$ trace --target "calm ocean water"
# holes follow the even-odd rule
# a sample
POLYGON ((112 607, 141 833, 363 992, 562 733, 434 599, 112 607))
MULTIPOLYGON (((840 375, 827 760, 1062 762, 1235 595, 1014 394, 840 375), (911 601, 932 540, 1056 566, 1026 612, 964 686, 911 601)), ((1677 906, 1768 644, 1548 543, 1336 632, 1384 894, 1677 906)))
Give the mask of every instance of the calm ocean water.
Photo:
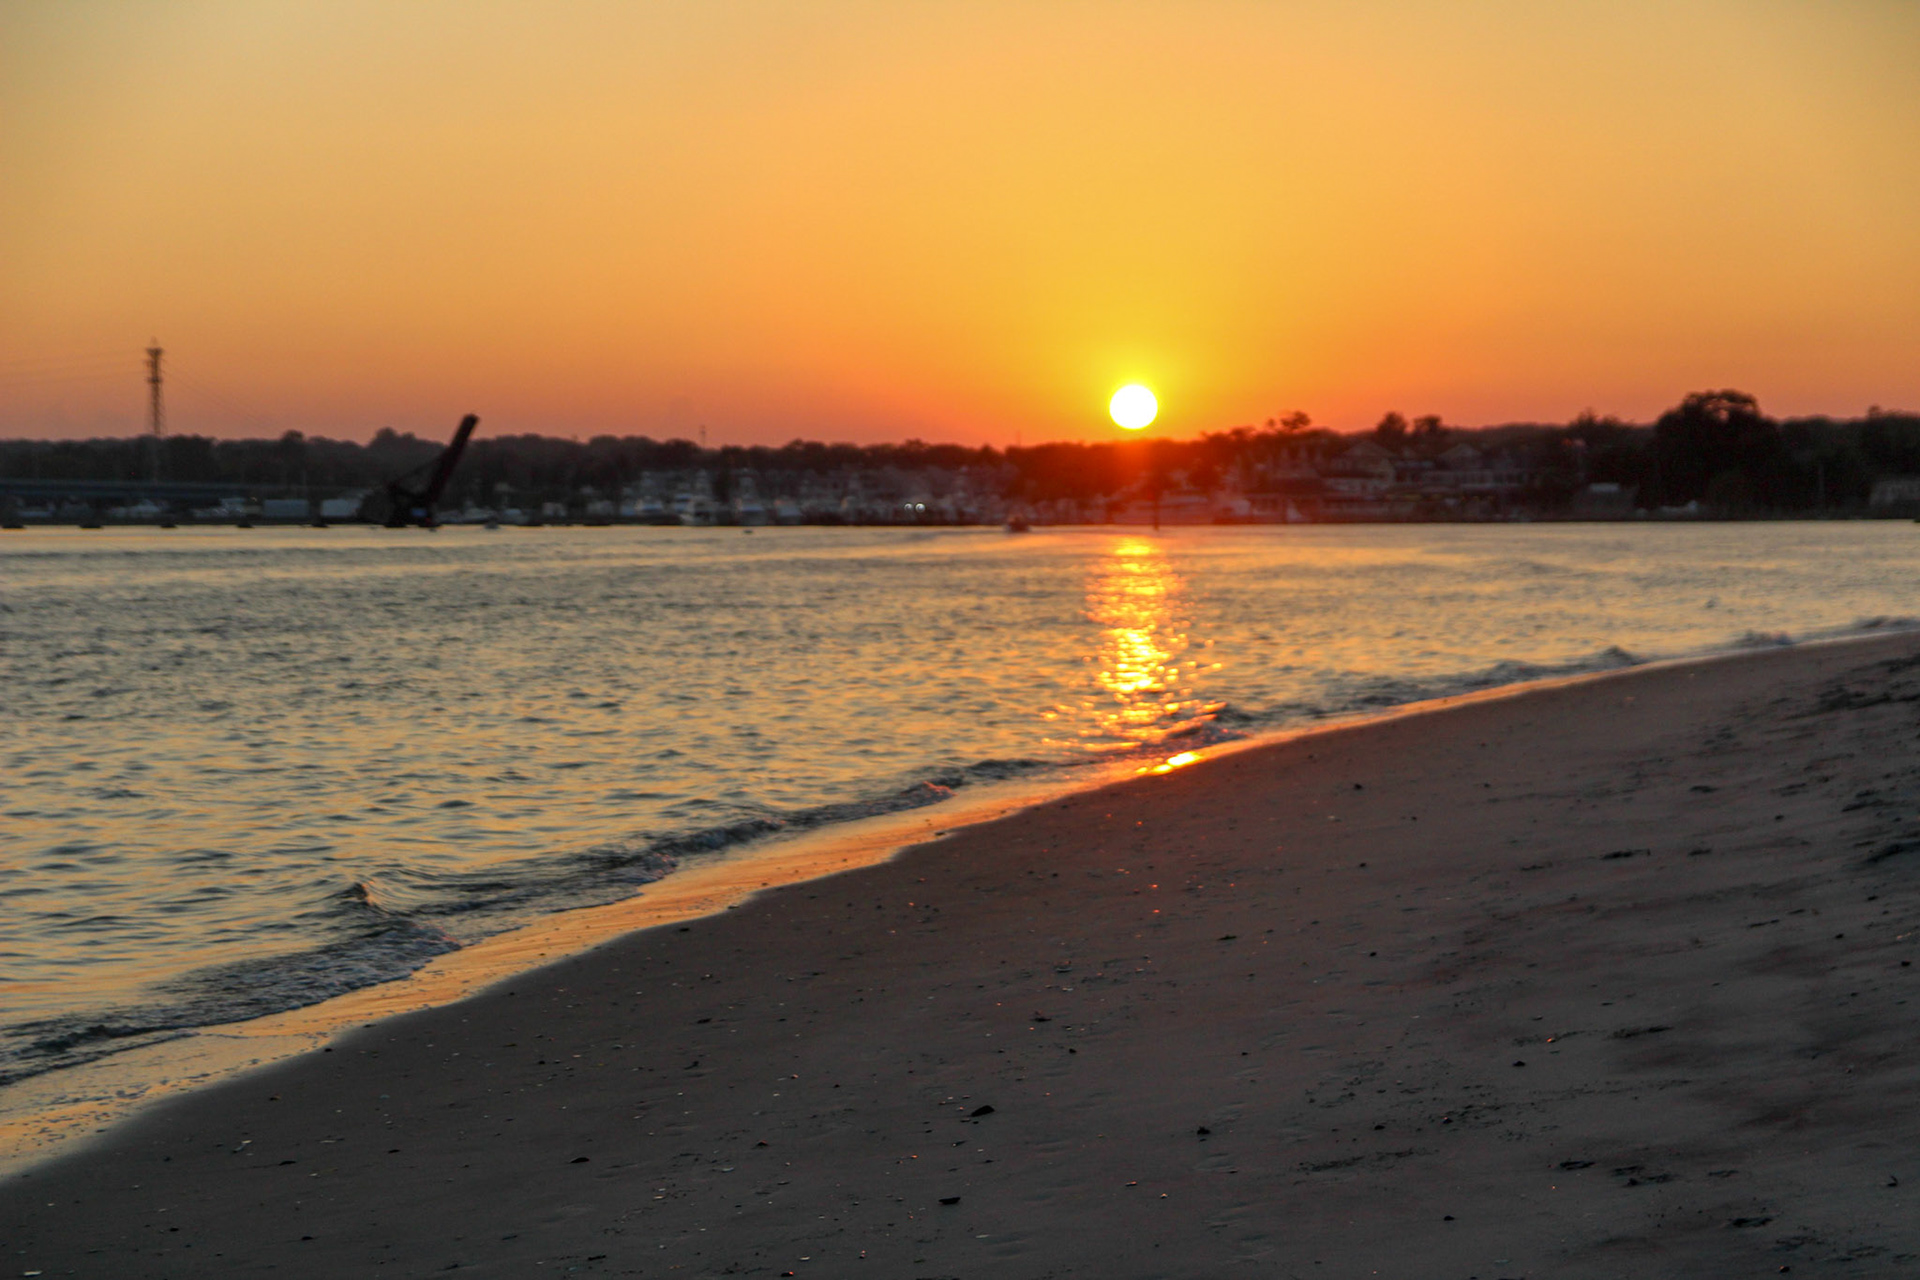
POLYGON ((0 1084, 203 1025, 289 1008, 408 973, 432 957, 543 913, 620 898, 701 854, 752 839, 939 800, 986 779, 1066 773, 1125 752, 1147 757, 1442 694, 1719 648, 1840 634, 1919 612, 1920 532, 1908 522, 1747 525, 1284 527, 1137 532, 728 529, 22 531, 0 538, 0 1084))

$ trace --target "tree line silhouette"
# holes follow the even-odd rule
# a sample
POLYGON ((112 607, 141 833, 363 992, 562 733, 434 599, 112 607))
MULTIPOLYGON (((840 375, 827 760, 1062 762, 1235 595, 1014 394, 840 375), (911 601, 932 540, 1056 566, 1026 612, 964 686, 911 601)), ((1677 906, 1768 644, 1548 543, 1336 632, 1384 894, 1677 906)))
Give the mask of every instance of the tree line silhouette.
MULTIPOLYGON (((1066 442, 1007 448, 921 443, 855 445, 796 440, 783 446, 701 446, 688 440, 604 435, 583 441, 530 434, 476 437, 449 490, 454 503, 488 504, 507 492, 523 500, 567 500, 587 491, 616 495, 651 475, 704 473, 720 498, 748 475, 764 498, 799 491, 810 479, 866 477, 880 487, 934 474, 1009 501, 1094 503, 1150 488, 1283 487, 1300 476, 1337 471, 1358 441, 1369 440, 1396 460, 1433 460, 1464 443, 1527 474, 1527 503, 1545 512, 1563 508, 1589 483, 1619 485, 1642 507, 1681 507, 1693 502, 1718 514, 1755 515, 1861 508, 1877 478, 1920 474, 1920 414, 1874 410, 1859 418, 1806 417, 1777 420, 1765 414, 1754 397, 1734 389, 1693 392, 1649 426, 1586 413, 1565 424, 1524 423, 1468 428, 1389 412, 1370 433, 1346 434, 1315 426, 1302 412, 1181 440, 1066 442)), ((288 432, 276 439, 223 440, 191 435, 50 441, 0 440, 0 479, 219 482, 267 491, 323 493, 372 488, 435 457, 442 441, 384 429, 365 443, 288 432)))

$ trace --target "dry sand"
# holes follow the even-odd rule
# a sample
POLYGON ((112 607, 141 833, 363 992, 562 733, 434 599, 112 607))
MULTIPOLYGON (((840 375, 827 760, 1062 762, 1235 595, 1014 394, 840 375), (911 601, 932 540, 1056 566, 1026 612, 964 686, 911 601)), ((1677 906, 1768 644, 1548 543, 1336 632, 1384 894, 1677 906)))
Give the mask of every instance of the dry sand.
POLYGON ((1058 801, 912 849, 890 863, 775 891, 729 913, 634 934, 451 1006, 385 1021, 302 1058, 162 1106, 80 1151, 0 1184, 1 1275, 548 1275, 904 1277, 1650 1277, 1920 1275, 1920 972, 1920 637, 1899 636, 1633 672, 1324 733, 1058 801))

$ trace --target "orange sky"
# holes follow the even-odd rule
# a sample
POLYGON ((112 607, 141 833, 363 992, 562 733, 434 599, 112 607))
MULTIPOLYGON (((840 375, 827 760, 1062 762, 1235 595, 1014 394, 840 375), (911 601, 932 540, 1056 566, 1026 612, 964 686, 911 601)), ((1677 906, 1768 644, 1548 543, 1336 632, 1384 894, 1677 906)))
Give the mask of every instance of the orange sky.
POLYGON ((1646 420, 1693 388, 1740 386, 1777 414, 1920 404, 1920 6, 1903 3, 1146 3, 498 3, 13 3, 0 7, 0 435, 122 434, 142 425, 141 349, 153 335, 168 349, 170 429, 236 436, 288 430, 362 438, 384 424, 442 434, 469 408, 494 432, 683 434, 730 442, 1106 438, 1112 388, 1139 379, 1161 396, 1159 431, 1181 436, 1298 409, 1347 430, 1394 409, 1465 424, 1568 417, 1584 408, 1646 420))

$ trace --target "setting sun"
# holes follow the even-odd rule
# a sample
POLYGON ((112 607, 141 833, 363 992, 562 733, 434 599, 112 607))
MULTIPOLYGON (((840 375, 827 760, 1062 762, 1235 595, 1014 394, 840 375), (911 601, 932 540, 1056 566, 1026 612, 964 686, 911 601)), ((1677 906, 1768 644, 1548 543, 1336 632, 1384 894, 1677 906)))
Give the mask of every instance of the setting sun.
POLYGON ((1157 415, 1157 401, 1153 393, 1146 387, 1138 384, 1128 384, 1115 392, 1109 404, 1110 415, 1115 423, 1125 429, 1134 430, 1142 429, 1152 423, 1157 415))

